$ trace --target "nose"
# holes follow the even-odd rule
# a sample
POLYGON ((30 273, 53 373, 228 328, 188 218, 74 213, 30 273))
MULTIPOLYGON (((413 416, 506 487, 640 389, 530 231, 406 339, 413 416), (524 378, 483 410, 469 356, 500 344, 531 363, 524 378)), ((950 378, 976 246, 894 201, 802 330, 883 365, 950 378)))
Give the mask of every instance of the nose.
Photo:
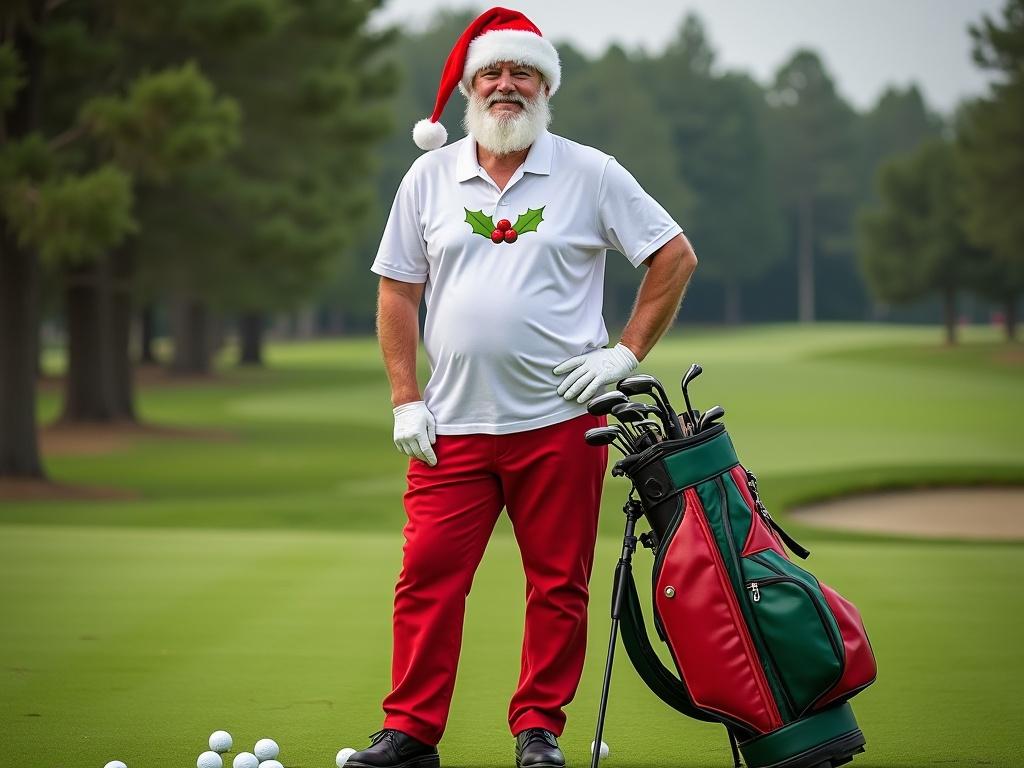
POLYGON ((496 88, 499 92, 508 93, 516 90, 516 86, 510 70, 505 69, 502 73, 496 88))

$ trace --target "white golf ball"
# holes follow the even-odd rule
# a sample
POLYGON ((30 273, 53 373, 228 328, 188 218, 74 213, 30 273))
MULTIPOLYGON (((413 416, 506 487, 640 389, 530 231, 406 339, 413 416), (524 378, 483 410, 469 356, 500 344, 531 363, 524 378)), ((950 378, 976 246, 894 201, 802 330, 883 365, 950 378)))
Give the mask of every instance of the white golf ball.
MULTIPOLYGON (((603 740, 600 745, 600 759, 606 759, 609 755, 609 748, 607 744, 603 740)), ((593 754, 594 748, 594 741, 591 744, 591 754, 593 754)))
POLYGON ((233 763, 233 768, 258 768, 259 760, 253 753, 247 752, 242 752, 235 756, 233 763))
POLYGON ((275 759, 271 759, 259 763, 259 768, 284 768, 282 764, 275 759))
POLYGON ((210 749, 218 753, 224 753, 231 749, 233 742, 231 735, 227 732, 223 730, 217 730, 210 735, 209 740, 209 745, 210 749))
POLYGON ((256 742, 254 749, 254 754, 261 762, 276 759, 280 752, 279 746, 273 739, 263 738, 256 742))
POLYGON ((336 759, 337 768, 343 768, 350 756, 354 754, 358 751, 350 747, 346 747, 338 752, 336 759))
POLYGON ((107 763, 103 768, 128 768, 124 762, 118 760, 114 760, 107 763))
POLYGON ((206 751, 199 755, 196 762, 197 768, 223 768, 223 761, 221 757, 217 752, 211 751, 206 751))

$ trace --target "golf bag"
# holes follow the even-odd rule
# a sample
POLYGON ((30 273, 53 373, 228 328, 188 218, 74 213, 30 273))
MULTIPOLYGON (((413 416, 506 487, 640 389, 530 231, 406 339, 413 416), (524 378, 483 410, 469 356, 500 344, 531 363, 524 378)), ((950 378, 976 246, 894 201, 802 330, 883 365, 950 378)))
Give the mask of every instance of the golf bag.
POLYGON ((866 743, 847 700, 874 682, 877 665, 859 614, 851 603, 790 560, 786 548, 805 559, 808 554, 771 517, 758 496, 756 477, 741 466, 725 426, 717 424, 692 436, 659 442, 618 462, 612 474, 629 477, 639 498, 626 502, 627 534, 616 577, 612 614, 621 624, 622 642, 637 672, 656 695, 684 715, 726 725, 737 766, 741 754, 750 768, 828 768, 850 762, 866 743), (633 536, 633 524, 642 514, 652 529, 638 538, 655 556, 651 581, 653 625, 670 652, 675 669, 664 666, 650 642, 630 565, 637 538, 633 536))

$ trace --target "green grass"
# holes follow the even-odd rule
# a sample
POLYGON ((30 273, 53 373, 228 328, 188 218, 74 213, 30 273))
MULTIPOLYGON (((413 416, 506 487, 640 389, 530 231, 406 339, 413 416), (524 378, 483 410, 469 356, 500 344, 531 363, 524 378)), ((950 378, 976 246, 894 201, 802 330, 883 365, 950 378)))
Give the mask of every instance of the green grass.
MULTIPOLYGON (((404 462, 390 444, 390 403, 376 344, 369 340, 272 346, 268 371, 224 370, 217 380, 144 390, 139 409, 149 423, 227 431, 231 439, 147 438, 116 454, 51 458, 47 463, 54 480, 131 489, 139 498, 119 502, 0 503, 0 711, 6 764, 97 767, 118 756, 133 768, 192 765, 212 729, 227 728, 243 749, 265 734, 281 741, 285 766, 329 768, 340 746, 361 746, 380 723, 380 702, 389 681, 391 596, 400 561, 404 462)), ((766 499, 778 517, 792 504, 864 488, 949 483, 1024 483, 1024 366, 1020 347, 1003 346, 989 329, 970 330, 961 349, 945 349, 937 329, 830 326, 806 329, 780 326, 738 331, 700 331, 665 339, 642 368, 670 383, 695 359, 708 371, 691 387, 695 406, 723 403, 741 458, 759 475, 766 499)), ((861 607, 879 660, 880 680, 853 703, 870 748, 853 766, 1012 765, 1020 752, 1014 725, 1023 721, 1024 664, 1019 660, 1024 545, 917 542, 792 528, 814 551, 810 567, 861 607)), ((504 714, 518 674, 524 584, 515 544, 504 520, 488 550, 470 598, 460 675, 442 754, 446 767, 497 766, 512 762, 504 714)), ((723 729, 684 720, 648 693, 620 652, 606 734, 616 763, 637 766, 727 766, 731 760, 723 729)), ((608 478, 603 509, 587 668, 562 742, 572 765, 582 766, 591 740, 608 627, 609 578, 621 544, 623 481, 608 478)), ((59 408, 58 394, 47 390, 40 399, 40 417, 50 420, 59 408)), ((46 369, 58 372, 61 358, 49 355, 46 369)), ((649 554, 640 552, 637 569, 649 568, 649 554)))

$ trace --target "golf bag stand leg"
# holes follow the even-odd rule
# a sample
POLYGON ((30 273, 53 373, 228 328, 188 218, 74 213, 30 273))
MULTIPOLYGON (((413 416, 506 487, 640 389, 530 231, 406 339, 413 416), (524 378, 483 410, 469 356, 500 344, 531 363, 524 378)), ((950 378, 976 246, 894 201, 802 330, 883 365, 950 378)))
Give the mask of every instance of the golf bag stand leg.
POLYGON ((636 522, 642 514, 642 507, 639 501, 630 498, 623 507, 623 512, 627 515, 622 552, 615 571, 611 609, 611 628, 598 715, 596 733, 592 751, 591 768, 597 768, 599 762, 605 716, 609 692, 614 654, 618 636, 620 611, 624 594, 625 575, 631 570, 631 560, 637 544, 637 538, 634 534, 636 522))

